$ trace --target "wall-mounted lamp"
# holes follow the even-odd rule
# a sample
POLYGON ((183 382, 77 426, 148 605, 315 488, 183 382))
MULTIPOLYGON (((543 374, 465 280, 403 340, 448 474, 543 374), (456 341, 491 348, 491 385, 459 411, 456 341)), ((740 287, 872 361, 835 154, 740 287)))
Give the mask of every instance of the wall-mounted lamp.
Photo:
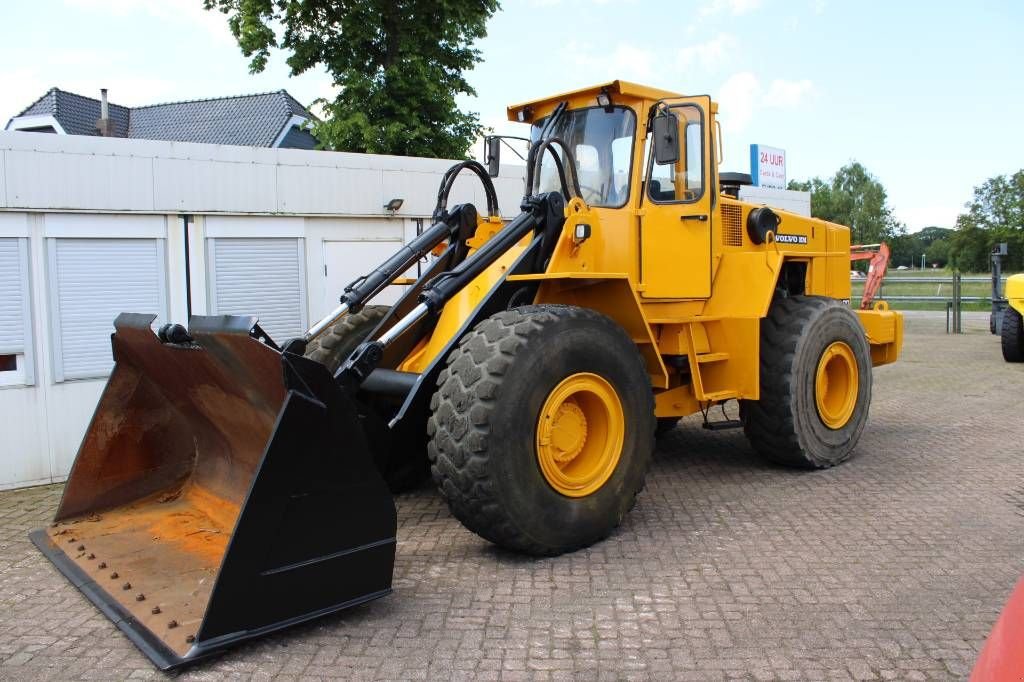
POLYGON ((404 202, 404 199, 400 198, 393 198, 384 205, 384 208, 393 214, 400 209, 404 202))

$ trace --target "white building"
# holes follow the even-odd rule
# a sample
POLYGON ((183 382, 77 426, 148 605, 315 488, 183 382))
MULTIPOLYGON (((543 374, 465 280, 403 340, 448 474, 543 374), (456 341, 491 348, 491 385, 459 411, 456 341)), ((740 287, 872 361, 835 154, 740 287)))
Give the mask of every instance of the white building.
MULTIPOLYGON (((441 176, 453 162, 445 160, 12 132, 0 134, 0 416, 0 489, 64 480, 112 366, 110 339, 113 319, 122 311, 158 314, 158 322, 186 322, 191 314, 257 314, 264 329, 278 341, 297 335, 335 306, 345 285, 384 259, 430 221, 441 176), (404 200, 394 215, 384 207, 392 199, 404 200)), ((807 194, 743 186, 740 197, 809 215, 807 194)), ((495 183, 504 217, 518 215, 523 183, 523 166, 508 166, 495 183)), ((486 204, 480 183, 468 172, 457 182, 448 206, 470 200, 482 211, 486 204)), ((399 292, 386 290, 377 301, 391 303, 399 292)))
MULTIPOLYGON (((112 365, 109 337, 114 317, 121 311, 156 313, 159 321, 187 322, 190 314, 255 313, 262 325, 276 340, 295 335, 336 305, 343 286, 391 253, 422 226, 428 226, 442 173, 454 162, 444 160, 51 135, 0 132, 0 416, 0 489, 64 480, 112 365), (405 200, 394 215, 383 207, 392 199, 405 200)), ((517 213, 522 191, 522 166, 495 180, 502 210, 509 218, 517 213)), ((455 186, 448 206, 470 200, 482 210, 486 203, 479 182, 467 173, 455 186)), ((383 292, 383 301, 393 300, 396 292, 383 292)))

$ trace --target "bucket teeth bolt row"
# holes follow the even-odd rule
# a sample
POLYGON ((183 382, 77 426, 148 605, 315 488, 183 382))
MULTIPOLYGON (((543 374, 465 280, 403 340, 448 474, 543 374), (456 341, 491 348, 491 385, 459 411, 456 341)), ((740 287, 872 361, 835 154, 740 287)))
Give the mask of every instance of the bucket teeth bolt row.
POLYGON ((99 569, 103 569, 107 568, 107 566, 106 562, 101 562, 98 566, 99 569))
POLYGON ((161 610, 159 606, 154 606, 151 610, 152 615, 157 615, 161 613, 161 610))
POLYGON ((195 640, 195 635, 191 634, 185 638, 187 643, 193 643, 195 640))

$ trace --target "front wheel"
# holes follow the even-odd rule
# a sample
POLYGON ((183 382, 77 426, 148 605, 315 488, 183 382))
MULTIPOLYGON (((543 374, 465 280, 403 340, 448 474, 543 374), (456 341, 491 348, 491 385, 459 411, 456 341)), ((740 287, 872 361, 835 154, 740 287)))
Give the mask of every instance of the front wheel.
POLYGON ((871 396, 872 378, 870 348, 859 320, 854 313, 834 299, 810 296, 793 296, 774 300, 768 315, 761 323, 760 348, 760 400, 743 402, 742 417, 745 433, 754 449, 767 458, 785 465, 808 468, 824 468, 836 465, 852 455, 866 423, 871 396))
POLYGON ((630 509, 643 485, 653 449, 655 424, 653 394, 645 366, 636 346, 616 322, 595 312, 570 306, 530 305, 495 314, 469 332, 448 359, 431 404, 428 453, 435 482, 454 515, 470 530, 499 546, 536 555, 556 555, 587 546, 607 536, 630 509))
POLYGON ((311 341, 306 349, 305 356, 322 364, 333 374, 356 348, 368 337, 390 310, 389 306, 367 305, 358 312, 346 315, 316 338, 311 341))
POLYGON ((1011 307, 1007 307, 1003 314, 1001 334, 1001 344, 1003 357, 1008 362, 1024 362, 1024 321, 1020 312, 1011 307))

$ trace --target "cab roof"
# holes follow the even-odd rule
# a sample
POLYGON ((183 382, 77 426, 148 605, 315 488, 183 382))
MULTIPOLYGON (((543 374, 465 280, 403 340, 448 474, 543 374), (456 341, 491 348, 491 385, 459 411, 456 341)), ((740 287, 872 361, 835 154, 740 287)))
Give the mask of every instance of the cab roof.
POLYGON ((668 98, 682 97, 682 94, 621 80, 615 80, 609 82, 549 96, 542 98, 509 106, 507 110, 509 120, 516 121, 518 112, 526 108, 536 111, 548 105, 552 106, 562 101, 575 100, 589 96, 595 97, 605 89, 612 95, 613 102, 616 94, 636 99, 657 100, 668 98))

